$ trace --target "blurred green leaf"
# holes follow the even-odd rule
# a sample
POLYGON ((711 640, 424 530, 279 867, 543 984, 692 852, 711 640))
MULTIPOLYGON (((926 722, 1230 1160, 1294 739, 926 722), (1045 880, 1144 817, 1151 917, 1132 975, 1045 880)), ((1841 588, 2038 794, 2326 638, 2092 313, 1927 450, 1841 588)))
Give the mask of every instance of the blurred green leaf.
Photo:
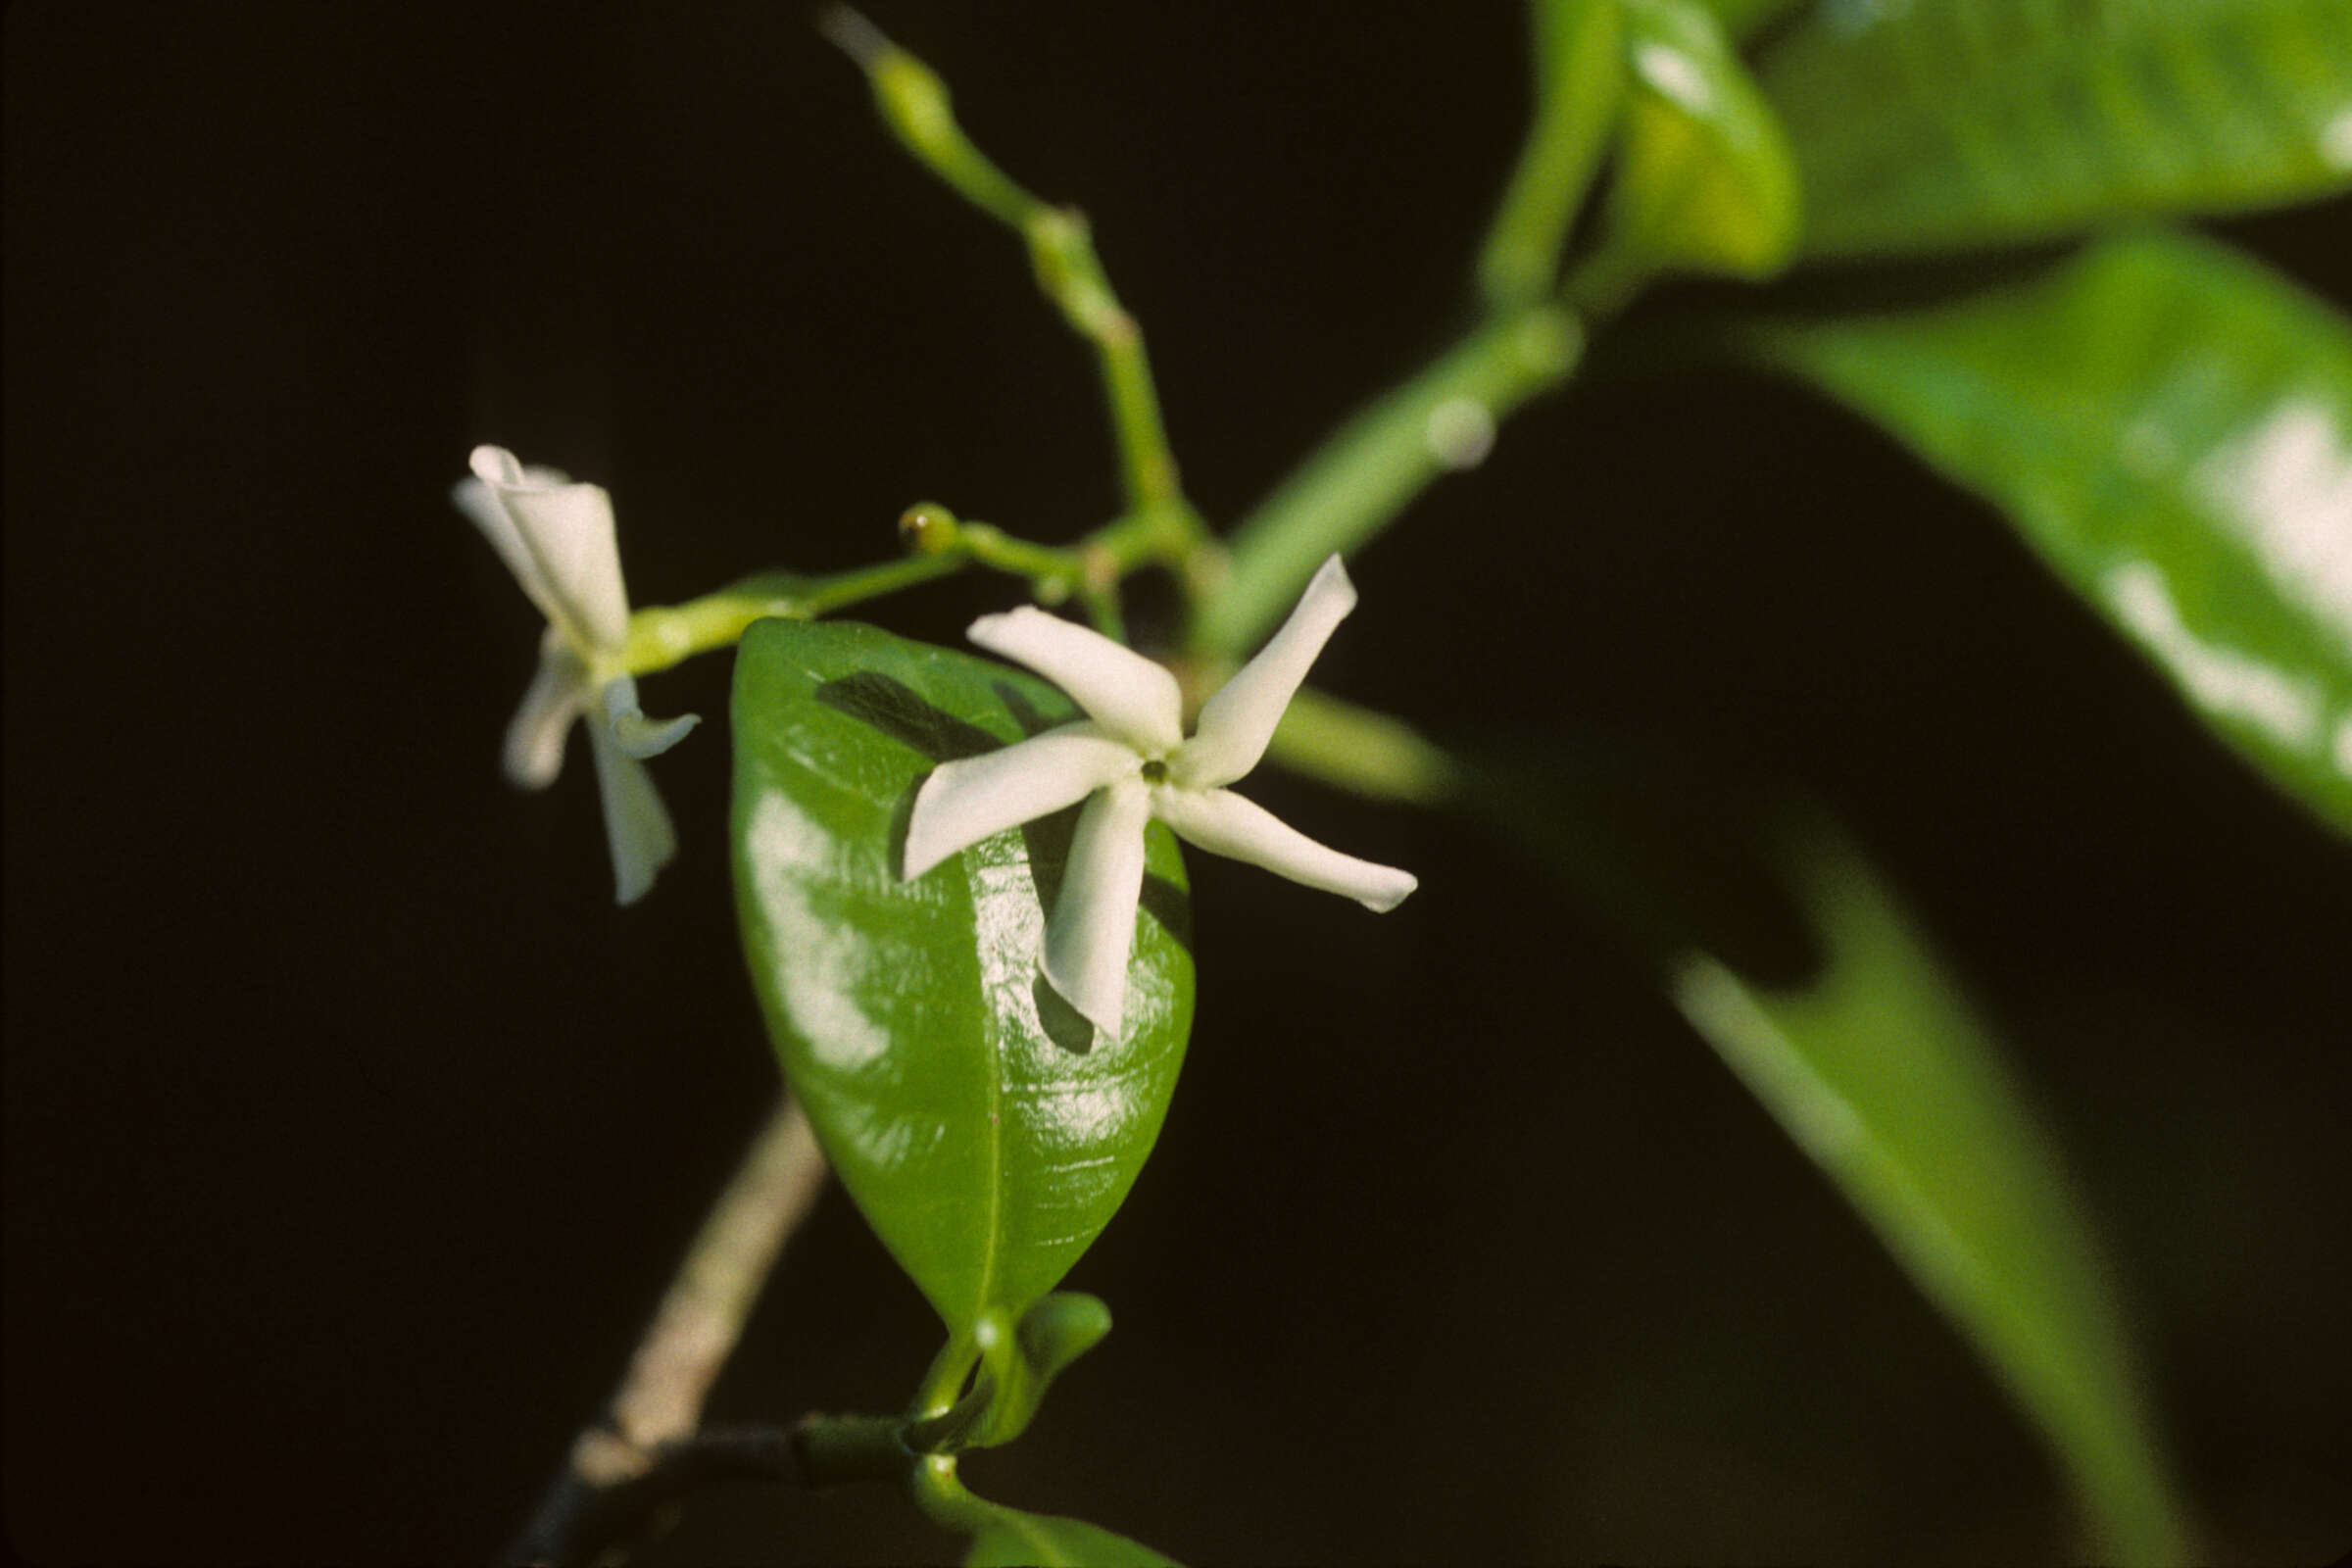
POLYGON ((2123 1324, 2079 1202, 1991 1042, 1887 894, 1849 852, 1818 849, 1799 868, 1831 965, 1818 984, 1786 992, 1754 988, 1709 957, 1690 960, 1676 988, 1684 1013, 1855 1206, 1927 1296, 1967 1335, 2059 1456, 2114 1561, 2154 1564, 2183 1561, 2187 1544, 2140 1397, 2123 1324))
POLYGON ((1950 477, 1998 505, 2055 570, 2162 668, 2210 725, 2337 828, 2352 832, 2352 326, 2263 267, 2218 245, 2169 234, 2105 241, 2030 281, 1933 308, 1765 327, 1753 336, 1769 359, 1807 377, 1907 442, 1950 477))
POLYGON ((1759 790, 1732 782, 1714 760, 1666 756, 1584 737, 1506 746, 1486 742, 1444 750, 1402 722, 1307 687, 1296 694, 1268 752, 1270 761, 1368 799, 1463 812, 1534 855, 1644 959, 1668 964, 1695 946, 1714 954, 1747 976, 1768 981, 1806 975, 1817 963, 1803 917, 1765 853, 1765 803, 1759 790))
POLYGON ((1768 46, 1758 68, 1768 96, 1785 121, 1807 197, 1806 254, 1834 257, 1944 251, 2058 237, 2134 215, 2223 213, 2305 200, 2352 185, 2352 0, 1830 0, 1813 7, 1768 46))
POLYGON ((1700 0, 1623 0, 1629 91, 1622 117, 1617 171, 1609 204, 1607 252, 1642 271, 1673 270, 1755 278, 1771 275, 1785 266, 1798 241, 1799 204, 1795 173, 1779 121, 1732 48, 1716 17, 1700 0))
POLYGON ((991 1307, 1015 1317, 1062 1277, 1119 1206, 1157 1137, 1188 1038, 1195 993, 1183 867, 1172 837, 1153 826, 1122 1039, 1102 1039, 1041 981, 1037 964, 1044 917, 1067 856, 1074 811, 978 844, 910 884, 899 877, 906 820, 916 785, 935 762, 983 752, 1076 715, 1053 686, 1004 666, 854 624, 765 620, 744 638, 732 703, 736 751, 732 826, 740 921, 757 992, 786 1071, 846 1189, 953 1331, 970 1330, 991 1307))
POLYGON ((988 1503, 992 1518, 974 1535, 966 1562, 967 1568, 1175 1568, 1173 1560, 1124 1537, 1073 1518, 1027 1513, 988 1503))
POLYGON ((1018 1437, 1033 1420, 1046 1393, 1058 1374, 1102 1341, 1112 1328, 1108 1306, 1096 1297, 1077 1293, 1054 1293, 1036 1301, 1012 1327, 1006 1314, 993 1310, 981 1316, 974 1329, 982 1375, 990 1387, 986 1411, 967 1441, 969 1446, 998 1446, 1018 1437))
POLYGON ((1695 760, 1673 760, 1629 750, 1556 743, 1514 751, 1467 746, 1454 753, 1463 774, 1457 807, 1531 852, 1585 906, 1598 914, 1643 957, 1669 964, 1693 947, 1710 952, 1749 978, 1772 980, 1802 977, 1819 962, 1804 919, 1764 852, 1764 806, 1758 795, 1728 783, 1719 770, 1695 760))

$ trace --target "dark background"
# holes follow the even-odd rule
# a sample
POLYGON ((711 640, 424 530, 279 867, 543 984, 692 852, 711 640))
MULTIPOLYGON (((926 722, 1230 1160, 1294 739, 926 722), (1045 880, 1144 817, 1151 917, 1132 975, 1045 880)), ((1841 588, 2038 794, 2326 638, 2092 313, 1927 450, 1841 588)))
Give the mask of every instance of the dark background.
MULTIPOLYGON (((923 496, 1049 540, 1100 521, 1115 499, 1089 361, 1030 289, 1015 246, 906 164, 801 6, 12 6, 7 17, 6 1534, 33 1559, 464 1561, 495 1553, 618 1369, 686 1235, 767 1103, 774 1076, 734 942, 724 853, 726 657, 648 681, 649 707, 714 720, 657 768, 685 850, 644 906, 616 912, 585 757, 544 797, 500 782, 496 746, 532 662, 536 617, 445 493, 487 439, 612 486, 636 602, 680 600, 753 566, 839 567, 888 554, 897 511, 923 496)), ((2077 1548, 2064 1499, 1993 1385, 1610 937, 1608 923, 1469 827, 1369 808, 1269 773, 1251 793, 1319 837, 1422 874, 1421 894, 1384 920, 1213 860, 1196 867, 1201 1022, 1157 1158, 1071 1284, 1107 1297, 1120 1324, 1017 1447, 970 1466, 980 1490, 1214 1559, 2059 1560, 2077 1548)), ((1676 747, 1828 800, 1890 871, 2003 1026, 2112 1241, 2216 1556, 2317 1561, 2352 1543, 2345 1106, 2352 1102, 2352 855, 2269 794, 1984 514, 1840 416, 1776 384, 1691 371, 1555 398, 1359 563, 1363 601, 1319 678, 1445 733, 1676 747)), ((1171 8, 876 2, 876 20, 947 74, 980 141, 1037 190, 1087 206, 1120 290, 1148 326, 1190 487, 1212 518, 1233 518, 1342 411, 1443 341, 1525 105, 1515 11, 1335 4, 1171 8)), ((798 1240, 715 1404, 723 1417, 897 1406, 936 1345, 926 1310, 835 1193, 798 1240)), ((956 1548, 889 1495, 741 1493, 695 1504, 666 1560, 946 1559, 956 1548)), ((2343 205, 2226 226, 2309 284, 2352 298, 2343 205)), ((879 607, 894 628, 947 642, 1010 585, 973 576, 879 607)))

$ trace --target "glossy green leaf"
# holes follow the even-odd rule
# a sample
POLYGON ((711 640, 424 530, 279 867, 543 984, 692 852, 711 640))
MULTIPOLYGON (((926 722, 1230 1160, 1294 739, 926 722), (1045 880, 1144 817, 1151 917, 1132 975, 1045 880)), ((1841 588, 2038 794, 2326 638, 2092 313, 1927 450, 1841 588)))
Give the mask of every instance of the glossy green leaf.
POLYGON ((1676 992, 1685 1014, 1862 1214, 1927 1296, 1968 1336, 2052 1447, 2105 1542, 2105 1560, 2153 1564, 2184 1560, 2184 1536, 2142 1403, 2123 1324, 2076 1198, 1990 1040, 1890 899, 1849 853, 1817 853, 1802 873, 1830 962, 1824 977, 1806 989, 1757 990, 1710 958, 1690 961, 1676 992))
POLYGON ((1759 66, 1766 92, 1785 120, 1806 190, 1808 255, 1855 256, 1963 249, 2060 236, 2134 215, 2222 213, 2308 199, 2352 185, 2352 0, 1838 0, 1816 5, 1770 44, 1759 66))
POLYGON ((1756 335, 1766 354, 1887 427, 1952 478, 1999 506, 2053 568, 2163 670, 2209 724, 2338 829, 2352 831, 2352 326, 2262 267, 2215 244, 2162 234, 2106 241, 2031 281, 1936 308, 1770 327, 1756 335))
POLYGON ((987 1386, 985 1412, 966 1442, 969 1446, 998 1446, 1018 1437, 1032 1421, 1050 1386, 1062 1371, 1101 1342, 1112 1328, 1108 1306, 1096 1297, 1077 1293, 1055 1293, 1041 1298, 1014 1323, 1003 1312, 984 1313, 974 1328, 982 1377, 987 1386))
POLYGON ((993 1518, 975 1534, 965 1562, 968 1568, 1175 1568, 1173 1560, 1136 1542, 1073 1518, 1027 1513, 988 1503, 993 1518))
POLYGON ((1779 122, 1733 49, 1714 14, 1699 0, 1624 0, 1628 96, 1622 117, 1617 170, 1609 206, 1608 251, 1642 271, 1672 270, 1757 278, 1779 271, 1792 254, 1798 237, 1799 200, 1793 166, 1779 122))
POLYGON ((909 884, 898 872, 914 789, 935 763, 992 749, 1076 715, 1059 691, 1020 671, 858 625, 773 619, 755 624, 743 641, 734 686, 735 774, 732 825, 740 921, 756 989, 787 1075, 842 1181, 879 1236, 953 1330, 967 1331, 992 1307, 1015 1317, 1062 1277, 1121 1203, 1158 1134, 1188 1038, 1195 991, 1183 867, 1172 837, 1153 825, 1122 1039, 1102 1039, 1045 984, 1037 966, 1046 909, 1059 884, 1076 809, 984 841, 909 884))

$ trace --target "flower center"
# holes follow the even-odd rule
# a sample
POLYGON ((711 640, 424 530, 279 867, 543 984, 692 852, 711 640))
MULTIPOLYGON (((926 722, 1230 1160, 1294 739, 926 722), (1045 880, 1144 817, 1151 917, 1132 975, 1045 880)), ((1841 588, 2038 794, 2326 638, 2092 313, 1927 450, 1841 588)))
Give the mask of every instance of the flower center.
POLYGON ((1141 769, 1141 776, 1147 783, 1155 784, 1164 783, 1167 777, 1167 765, 1164 760, 1152 759, 1143 761, 1141 769))

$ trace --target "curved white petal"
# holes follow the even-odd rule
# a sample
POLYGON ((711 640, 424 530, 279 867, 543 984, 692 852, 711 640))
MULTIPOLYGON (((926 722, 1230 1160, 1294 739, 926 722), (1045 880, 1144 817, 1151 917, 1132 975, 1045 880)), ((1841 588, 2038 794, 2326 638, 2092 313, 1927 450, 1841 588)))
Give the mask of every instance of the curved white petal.
POLYGON ((601 651, 616 648, 627 638, 628 604, 618 554, 610 495, 600 486, 565 481, 554 470, 524 467, 506 449, 484 446, 475 448, 470 460, 475 474, 503 506, 537 568, 544 611, 585 649, 601 651))
POLYGON ((551 627, 543 639, 539 666, 507 731, 503 754, 505 773, 514 785, 533 790, 547 787, 560 773, 569 727, 582 711, 588 693, 588 673, 562 634, 551 627))
POLYGON ((1082 721, 1054 729, 996 751, 939 765, 919 789, 908 823, 903 876, 910 881, 952 855, 994 834, 1068 807, 1114 779, 1139 773, 1139 757, 1125 743, 1105 737, 1096 724, 1082 721))
POLYGON ((1261 758, 1287 707, 1335 628, 1353 610, 1358 598, 1339 557, 1334 554, 1315 573, 1295 610, 1267 645, 1201 707, 1194 736, 1170 761, 1170 773, 1177 783, 1201 789, 1224 785, 1246 775, 1261 758))
POLYGON ((587 728, 600 784, 609 847, 614 871, 616 903, 627 906, 649 891, 658 872, 673 858, 677 847, 672 823, 644 764, 622 751, 603 725, 591 723, 587 728))
POLYGON ((1380 912, 1394 907, 1417 888, 1417 878, 1408 872, 1356 858, 1328 848, 1292 828, 1261 808, 1224 789, 1198 791, 1162 786, 1152 790, 1152 812, 1183 839, 1206 851, 1255 864, 1304 885, 1349 897, 1380 912))
POLYGON ((1105 636, 1029 606, 981 617, 966 632, 972 643, 1031 668, 1060 687, 1102 728, 1151 758, 1166 757, 1182 743, 1182 699, 1176 679, 1168 670, 1105 636))
POLYGON ((1145 828, 1151 814, 1150 791, 1142 782, 1120 781, 1099 791, 1081 812, 1060 890, 1048 919, 1042 964, 1049 984, 1108 1038, 1117 1038, 1122 1025, 1128 962, 1133 941, 1146 856, 1145 828))
POLYGON ((630 757, 642 760, 658 756, 672 748, 701 721, 699 715, 690 713, 660 722, 646 718, 639 702, 636 683, 633 677, 621 676, 606 683, 601 696, 607 722, 617 744, 630 757))
POLYGON ((458 482, 451 491, 451 500, 485 536, 535 607, 552 621, 555 617, 554 605, 537 563, 493 488, 478 477, 470 476, 458 482))

